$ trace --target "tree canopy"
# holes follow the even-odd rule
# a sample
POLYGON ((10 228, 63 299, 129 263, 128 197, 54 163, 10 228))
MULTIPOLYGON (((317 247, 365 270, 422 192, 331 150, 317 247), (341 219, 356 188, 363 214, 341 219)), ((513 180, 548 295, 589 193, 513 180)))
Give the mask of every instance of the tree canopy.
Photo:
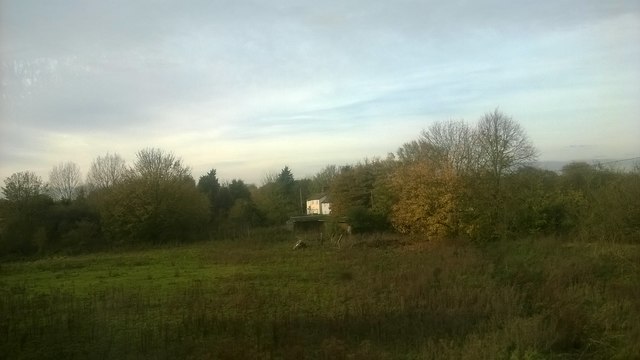
POLYGON ((2 192, 4 196, 8 201, 15 202, 26 200, 38 196, 46 191, 46 187, 39 176, 30 171, 26 171, 13 174, 4 180, 4 187, 2 187, 2 192))

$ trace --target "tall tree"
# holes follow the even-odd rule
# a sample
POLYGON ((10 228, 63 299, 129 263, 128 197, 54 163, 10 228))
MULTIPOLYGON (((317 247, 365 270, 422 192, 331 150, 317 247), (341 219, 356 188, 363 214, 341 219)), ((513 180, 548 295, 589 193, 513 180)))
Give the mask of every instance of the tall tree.
POLYGON ((0 254, 13 253, 28 254, 40 250, 46 240, 43 227, 48 216, 48 212, 52 202, 51 198, 46 195, 46 187, 38 176, 32 172, 26 171, 13 174, 4 180, 5 186, 1 188, 6 201, 0 200, 0 214, 2 218, 0 242, 0 254))
POLYGON ((125 180, 117 185, 107 194, 100 199, 99 207, 105 231, 108 237, 115 241, 150 241, 155 242, 184 241, 200 235, 209 219, 209 204, 205 195, 198 191, 188 168, 172 154, 158 149, 145 149, 139 151, 133 170, 125 180))
POLYGON ((486 113, 479 121, 476 132, 476 139, 479 153, 480 169, 486 176, 478 177, 469 183, 473 188, 475 205, 470 207, 476 209, 476 229, 482 229, 482 237, 501 238, 507 235, 508 218, 504 200, 505 196, 502 183, 505 176, 534 161, 537 155, 536 151, 522 127, 510 117, 496 109, 490 113, 486 113))
POLYGON ((276 179, 276 183, 281 187, 283 191, 287 193, 292 191, 294 186, 295 180, 293 175, 289 167, 285 166, 281 171, 277 178, 276 179))
POLYGON ((87 184, 90 190, 96 190, 109 188, 115 185, 124 179, 127 173, 127 168, 124 160, 120 155, 107 153, 106 155, 97 157, 92 163, 89 171, 87 175, 87 184))
POLYGON ((375 181, 375 175, 371 166, 364 164, 358 164, 354 166, 346 166, 341 168, 341 172, 334 180, 330 191, 332 202, 332 214, 343 216, 347 215, 350 209, 358 207, 367 209, 371 208, 372 202, 372 193, 375 181))
POLYGON ((231 226, 235 227, 238 230, 247 230, 254 226, 259 225, 261 222, 262 217, 252 197, 251 191, 247 185, 240 179, 235 179, 226 185, 231 206, 227 210, 227 220, 231 226))
POLYGON ((12 202, 23 201, 37 196, 45 192, 46 188, 41 179, 41 178, 34 173, 29 171, 14 173, 3 181, 5 185, 2 189, 2 193, 6 199, 12 202))
POLYGON ((462 173, 469 172, 477 165, 478 159, 478 152, 475 143, 475 135, 473 129, 462 120, 452 120, 444 122, 436 122, 426 130, 422 131, 419 141, 430 145, 422 147, 431 150, 424 156, 440 166, 451 166, 454 171, 462 173))
POLYGON ((229 190, 231 197, 234 202, 239 199, 251 200, 251 193, 248 187, 243 180, 237 179, 233 179, 227 186, 229 190))
POLYGON ((299 203, 299 189, 296 185, 296 181, 289 167, 285 166, 277 176, 273 174, 269 174, 264 178, 265 182, 256 192, 255 200, 259 209, 265 216, 268 222, 272 224, 281 224, 288 220, 290 216, 300 214, 301 210, 299 203))
POLYGON ((177 157, 171 152, 166 152, 157 148, 147 148, 142 150, 138 151, 136 161, 133 167, 134 172, 141 177, 146 179, 155 181, 179 179, 190 176, 190 168, 184 165, 181 159, 177 157))
POLYGON ((49 175, 49 185, 53 198, 59 200, 65 200, 69 201, 74 199, 77 195, 78 188, 81 184, 81 176, 79 168, 74 162, 67 162, 65 163, 61 163, 52 169, 49 175))
POLYGON ((396 168, 390 179, 390 185, 397 198, 396 203, 392 206, 391 217, 391 223, 400 233, 420 233, 432 237, 445 237, 455 235, 459 232, 460 198, 462 193, 460 178, 451 166, 428 161, 421 161, 396 168))
POLYGON ((536 149, 528 138, 523 128, 510 117, 495 109, 493 112, 485 114, 480 120, 477 126, 477 142, 480 155, 480 160, 488 172, 492 177, 498 186, 502 176, 519 168, 535 161, 537 154, 536 149))
POLYGON ((197 189, 206 196, 209 202, 209 206, 211 214, 211 225, 218 225, 220 218, 220 210, 217 205, 221 190, 221 186, 216 174, 216 169, 211 169, 208 173, 200 177, 197 184, 197 189))
POLYGON ((437 149, 431 144, 423 139, 418 139, 406 143, 401 146, 397 151, 397 157, 400 162, 405 163, 410 163, 420 161, 422 161, 431 157, 433 153, 437 153, 437 149))
POLYGON ((213 199, 216 195, 220 189, 220 184, 216 174, 216 169, 211 169, 208 173, 200 177, 197 186, 198 190, 206 194, 209 198, 213 199))
POLYGON ((365 161, 352 166, 345 166, 341 168, 341 172, 334 180, 330 189, 331 205, 331 215, 348 218, 354 232, 376 231, 385 229, 388 225, 388 217, 391 207, 390 188, 387 183, 387 179, 394 166, 394 161, 390 159, 384 160, 375 159, 365 161))

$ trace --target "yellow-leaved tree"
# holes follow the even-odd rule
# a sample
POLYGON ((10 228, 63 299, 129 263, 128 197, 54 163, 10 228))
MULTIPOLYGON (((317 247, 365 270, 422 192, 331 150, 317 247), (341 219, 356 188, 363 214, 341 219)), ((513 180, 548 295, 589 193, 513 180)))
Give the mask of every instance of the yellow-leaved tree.
POLYGON ((461 202, 460 196, 461 192, 461 180, 452 167, 448 165, 437 165, 433 162, 424 160, 398 167, 389 179, 390 185, 397 197, 397 202, 392 206, 391 217, 392 226, 402 233, 415 233, 424 234, 431 238, 451 237, 457 234, 459 230, 459 218, 461 202))

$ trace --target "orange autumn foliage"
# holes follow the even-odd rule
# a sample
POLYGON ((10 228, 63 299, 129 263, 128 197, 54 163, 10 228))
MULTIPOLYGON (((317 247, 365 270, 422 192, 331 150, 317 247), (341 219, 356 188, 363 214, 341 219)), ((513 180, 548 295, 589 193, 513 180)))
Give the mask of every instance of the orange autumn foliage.
POLYGON ((390 186, 397 196, 397 202, 392 206, 391 215, 391 222, 395 229, 402 233, 416 233, 425 234, 431 238, 439 238, 451 236, 457 234, 459 226, 460 197, 462 185, 459 177, 451 166, 437 164, 427 161, 422 161, 397 168, 389 179, 390 186))

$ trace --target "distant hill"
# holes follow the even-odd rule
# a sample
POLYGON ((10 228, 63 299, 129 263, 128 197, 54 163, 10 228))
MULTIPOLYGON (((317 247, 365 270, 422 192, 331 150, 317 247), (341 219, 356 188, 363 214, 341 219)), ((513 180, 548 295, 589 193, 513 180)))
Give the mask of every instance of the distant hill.
POLYGON ((585 159, 566 161, 538 161, 533 165, 539 168, 558 172, 566 165, 575 162, 582 162, 594 165, 601 164, 606 167, 616 170, 626 171, 630 170, 634 168, 635 164, 640 163, 640 157, 634 157, 636 158, 624 159, 585 159))

